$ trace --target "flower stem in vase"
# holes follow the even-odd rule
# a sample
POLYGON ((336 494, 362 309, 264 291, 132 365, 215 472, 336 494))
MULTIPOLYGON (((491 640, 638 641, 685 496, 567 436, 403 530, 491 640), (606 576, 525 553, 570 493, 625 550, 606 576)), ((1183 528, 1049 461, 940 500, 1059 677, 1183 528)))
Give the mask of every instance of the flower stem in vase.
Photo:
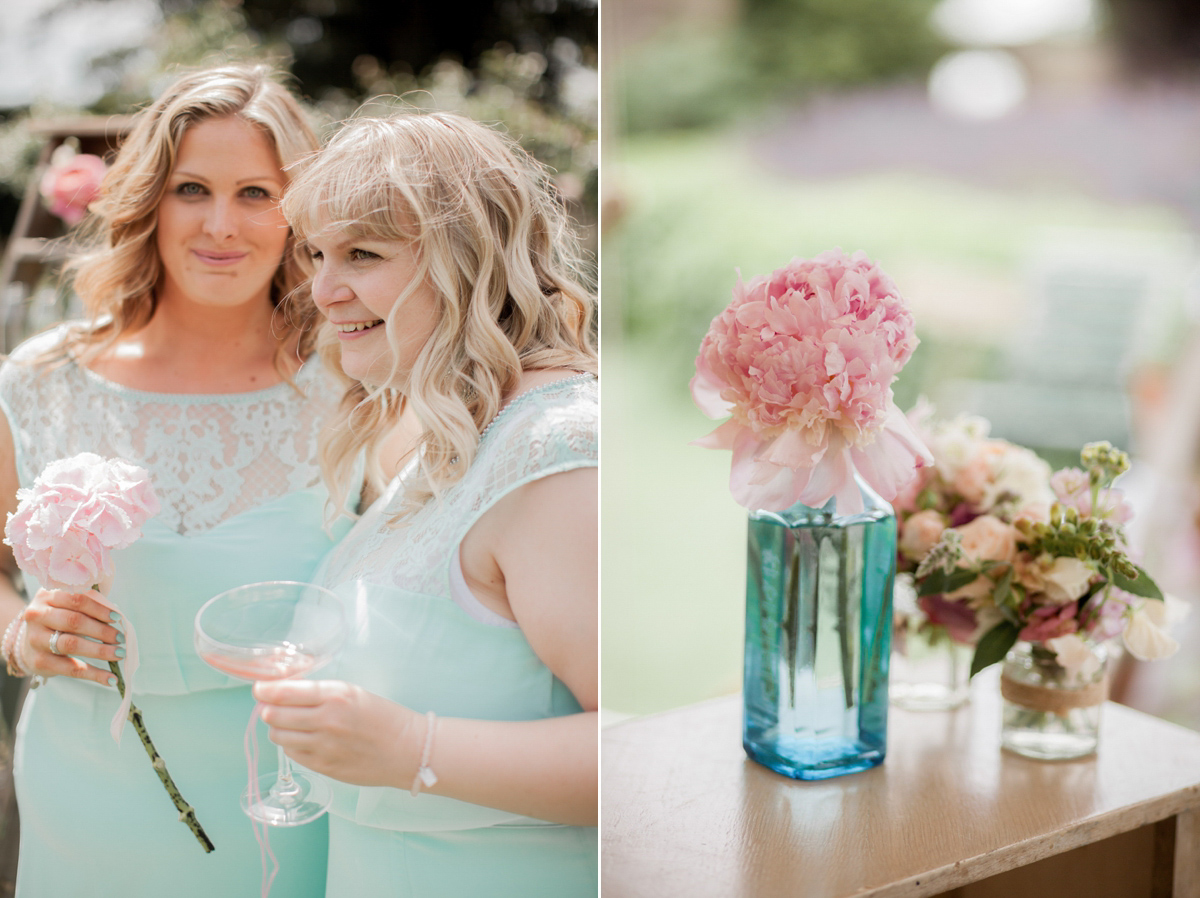
MULTIPOLYGON (((151 761, 153 768, 180 814, 180 820, 188 826, 207 854, 216 848, 197 818, 193 807, 186 802, 167 769, 165 761, 155 747, 146 729, 140 709, 131 704, 129 710, 128 717, 151 761)), ((118 662, 110 661, 108 666, 115 676, 119 694, 124 700, 126 687, 118 662)))
POLYGON ((836 623, 839 639, 839 647, 842 670, 842 681, 846 709, 854 708, 854 695, 855 683, 853 675, 853 653, 848 623, 849 607, 849 588, 847 566, 847 534, 844 529, 836 532, 834 538, 838 543, 837 614, 836 623))
MULTIPOLYGON (((785 581, 785 607, 782 623, 787 669, 788 708, 794 710, 796 706, 796 688, 797 658, 799 650, 800 620, 799 598, 800 578, 799 574, 800 558, 800 543, 798 539, 792 538, 786 543, 790 545, 789 558, 785 581)), ((815 643, 815 630, 811 638, 815 643)), ((815 620, 811 626, 815 628, 815 620)))
POLYGON ((887 660, 890 649, 891 594, 895 557, 895 524, 889 507, 876 497, 865 495, 867 510, 854 516, 838 516, 833 508, 818 509, 797 505, 783 512, 764 510, 750 514, 748 560, 760 559, 758 566, 748 571, 743 744, 749 756, 773 770, 798 779, 821 779, 867 769, 884 760, 887 708, 887 660), (762 627, 774 624, 773 634, 762 627))

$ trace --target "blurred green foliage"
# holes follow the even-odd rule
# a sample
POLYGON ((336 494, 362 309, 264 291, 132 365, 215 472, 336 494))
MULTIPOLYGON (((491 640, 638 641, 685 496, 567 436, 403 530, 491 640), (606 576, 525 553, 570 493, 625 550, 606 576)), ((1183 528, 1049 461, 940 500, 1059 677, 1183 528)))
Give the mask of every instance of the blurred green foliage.
MULTIPOLYGON (((728 303, 739 269, 744 280, 772 271, 794 257, 810 257, 837 245, 849 252, 864 250, 905 288, 897 273, 914 260, 978 272, 985 279, 1016 282, 1039 230, 1046 227, 1112 227, 1176 230, 1179 224, 1167 211, 1150 207, 1119 209, 1071 192, 1001 193, 931 177, 897 173, 818 181, 784 178, 757 164, 753 151, 757 128, 736 134, 688 132, 643 135, 625 140, 614 174, 626 211, 606 236, 605 325, 614 336, 652 349, 683 395, 695 352, 713 316, 728 303)), ((923 346, 905 371, 904 397, 914 401, 919 383, 936 383, 950 371, 959 377, 982 375, 997 360, 986 350, 991 334, 948 334, 936 353, 937 336, 922 329, 923 346)))
POLYGON ((923 76, 947 47, 929 25, 929 13, 938 0, 743 0, 737 27, 706 30, 694 27, 662 33, 628 52, 616 68, 622 123, 627 132, 711 127, 742 115, 757 112, 764 103, 782 97, 802 96, 817 90, 923 76))
MULTIPOLYGON (((421 57, 435 60, 415 73, 408 59, 380 59, 362 50, 373 44, 371 35, 360 32, 356 51, 352 24, 338 18, 340 59, 352 59, 335 83, 312 64, 313 47, 308 43, 288 44, 288 22, 312 13, 308 4, 279 4, 277 27, 266 27, 265 2, 241 4, 241 0, 164 1, 166 12, 151 45, 124 50, 93 60, 93 72, 112 88, 86 110, 39 102, 0 117, 0 231, 7 231, 36 161, 41 142, 29 132, 29 121, 92 114, 127 113, 149 102, 182 68, 236 61, 266 61, 285 71, 294 69, 299 54, 306 54, 310 81, 295 85, 310 101, 319 126, 345 119, 368 97, 390 95, 415 108, 458 111, 482 121, 497 124, 519 139, 528 152, 555 170, 559 190, 584 228, 584 246, 594 251, 598 162, 597 121, 595 77, 594 33, 590 47, 585 41, 587 16, 575 9, 569 21, 577 39, 556 42, 548 31, 557 19, 523 14, 525 3, 499 17, 511 27, 530 46, 548 45, 547 55, 537 50, 520 51, 511 44, 497 40, 472 54, 469 68, 453 52, 440 56, 437 47, 424 47, 421 57), (580 101, 568 102, 572 78, 583 81, 580 101)), ((477 44, 484 36, 477 22, 471 32, 477 44)), ((367 14, 369 4, 359 4, 353 8, 367 14)), ((581 0, 571 7, 589 7, 581 0)))
POLYGON ((931 11, 939 0, 743 0, 745 13, 742 38, 754 70, 764 83, 785 91, 847 86, 908 77, 922 78, 946 47, 929 25, 931 11))

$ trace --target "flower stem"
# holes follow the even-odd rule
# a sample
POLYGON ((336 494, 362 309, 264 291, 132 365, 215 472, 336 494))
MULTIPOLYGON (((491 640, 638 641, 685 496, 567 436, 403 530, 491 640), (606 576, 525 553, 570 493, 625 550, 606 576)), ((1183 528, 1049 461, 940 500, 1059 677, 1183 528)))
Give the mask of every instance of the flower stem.
MULTIPOLYGON (((153 768, 180 814, 180 820, 188 826, 207 853, 213 852, 215 847, 196 817, 194 808, 185 801, 167 770, 165 761, 157 751, 145 727, 141 710, 131 703, 128 716, 151 761, 153 768)), ((108 664, 116 678, 117 686, 121 699, 125 698, 125 683, 119 665, 114 661, 108 664)))
POLYGON ((785 545, 790 545, 788 563, 785 580, 785 606, 783 618, 783 625, 788 673, 788 707, 794 709, 796 705, 796 676, 799 634, 800 553, 801 549, 800 536, 792 532, 790 541, 785 537, 785 545))
POLYGON ((845 707, 849 709, 854 707, 854 689, 852 648, 848 617, 850 604, 849 599, 847 560, 847 532, 844 528, 837 531, 838 567, 837 596, 837 617, 836 626, 838 631, 845 707))

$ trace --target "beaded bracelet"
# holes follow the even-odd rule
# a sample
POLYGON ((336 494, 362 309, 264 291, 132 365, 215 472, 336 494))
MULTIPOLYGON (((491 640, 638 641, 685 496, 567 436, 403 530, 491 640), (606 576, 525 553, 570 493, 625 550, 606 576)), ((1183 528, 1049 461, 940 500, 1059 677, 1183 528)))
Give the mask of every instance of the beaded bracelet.
POLYGON ((20 627, 25 624, 23 613, 16 616, 7 627, 0 642, 0 652, 5 660, 7 672, 11 676, 20 678, 28 675, 15 652, 16 642, 20 627))
POLYGON ((428 789, 437 783, 438 778, 429 765, 431 758, 436 720, 436 714, 429 710, 426 714, 427 725, 419 769, 416 774, 410 792, 415 798, 423 787, 428 789))
MULTIPOLYGON (((24 647, 25 643, 24 639, 26 631, 27 623, 23 618, 15 639, 14 656, 19 667, 27 673, 31 668, 25 655, 24 647)), ((30 683, 30 689, 37 689, 46 682, 46 677, 40 674, 33 674, 30 683)))

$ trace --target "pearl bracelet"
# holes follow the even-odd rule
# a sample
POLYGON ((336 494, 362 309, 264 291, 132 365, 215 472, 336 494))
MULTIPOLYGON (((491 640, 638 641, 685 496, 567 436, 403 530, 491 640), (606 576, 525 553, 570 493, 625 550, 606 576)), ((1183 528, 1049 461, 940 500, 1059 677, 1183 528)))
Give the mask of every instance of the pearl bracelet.
POLYGON ((419 767, 410 790, 411 795, 415 797, 423 788, 429 788, 437 783, 438 778, 429 765, 431 757, 436 723, 436 714, 429 710, 426 714, 427 724, 424 743, 419 767))
POLYGON ((7 627, 0 642, 0 652, 5 660, 7 671, 10 676, 21 678, 27 676, 28 672, 15 652, 16 642, 20 634, 20 630, 25 624, 23 612, 15 617, 7 627))

